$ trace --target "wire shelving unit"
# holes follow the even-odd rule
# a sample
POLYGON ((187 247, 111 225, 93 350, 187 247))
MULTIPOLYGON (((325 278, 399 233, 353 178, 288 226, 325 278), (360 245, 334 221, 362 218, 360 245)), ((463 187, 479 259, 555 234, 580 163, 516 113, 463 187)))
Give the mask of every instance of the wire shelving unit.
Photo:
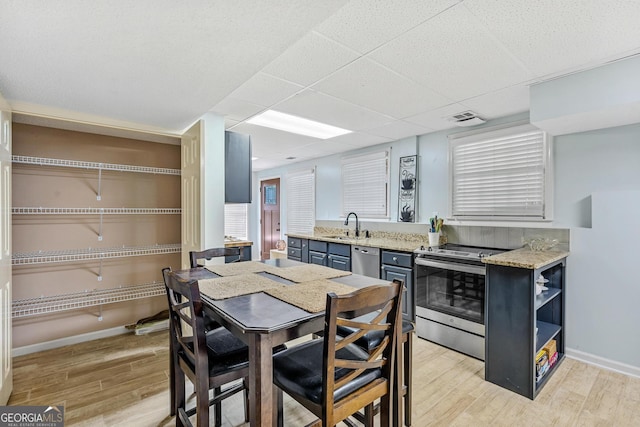
MULTIPOLYGON (((71 293, 62 295, 48 296, 18 300, 14 300, 12 304, 12 318, 17 319, 60 312, 95 306, 101 306, 107 304, 159 296, 165 294, 165 287, 163 282, 155 281, 150 283, 113 288, 96 290, 87 290, 83 292, 71 293)), ((102 316, 100 311, 99 321, 102 316)))
POLYGON ((93 248, 50 251, 44 251, 17 253, 12 254, 12 265, 22 265, 69 262, 96 260, 127 257, 175 253, 181 252, 181 243, 169 244, 129 247, 93 248))
MULTIPOLYGON (((85 290, 80 292, 15 300, 12 303, 12 317, 16 319, 67 311, 88 307, 100 306, 100 314, 97 320, 102 320, 102 305, 158 296, 166 294, 163 281, 154 281, 149 283, 122 286, 115 288, 85 290)), ((92 248, 14 253, 12 259, 12 266, 88 261, 97 260, 101 263, 97 279, 101 282, 103 260, 136 256, 180 253, 183 247, 179 242, 175 244, 160 244, 141 246, 128 246, 101 248, 92 248)), ((98 171, 97 200, 101 200, 102 182, 102 172, 107 171, 180 176, 181 170, 177 169, 50 158, 12 155, 12 163, 17 164, 51 167, 73 168, 98 171)), ((18 215, 100 215, 100 228, 98 240, 102 241, 102 229, 103 215, 178 215, 182 213, 181 208, 175 208, 75 207, 64 208, 58 207, 12 207, 12 213, 18 215)))
POLYGON ((181 214, 181 208, 93 208, 69 208, 47 207, 12 207, 12 214, 29 215, 115 215, 145 215, 168 214, 181 214))
POLYGON ((13 155, 12 158, 13 163, 43 166, 63 167, 96 170, 98 170, 98 186, 96 199, 101 200, 102 171, 132 172, 152 174, 175 175, 181 175, 181 169, 162 168, 121 164, 117 164, 94 162, 63 159, 13 155))
POLYGON ((71 160, 26 156, 12 155, 12 163, 26 164, 44 166, 67 167, 85 169, 104 170, 124 172, 131 172, 157 174, 180 175, 181 173, 180 169, 161 168, 121 164, 117 164, 94 162, 71 160))

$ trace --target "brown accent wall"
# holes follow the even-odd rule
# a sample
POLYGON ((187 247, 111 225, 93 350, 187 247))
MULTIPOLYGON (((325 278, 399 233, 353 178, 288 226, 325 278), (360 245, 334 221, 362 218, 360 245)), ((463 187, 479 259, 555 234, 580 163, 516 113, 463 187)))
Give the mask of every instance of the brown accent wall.
MULTIPOLYGON (((98 192, 98 171, 70 168, 17 164, 13 163, 12 207, 99 208, 180 208, 180 177, 176 175, 158 175, 142 173, 103 171, 100 186, 101 200, 96 199, 98 192)), ((100 215, 25 215, 13 214, 13 253, 75 249, 181 243, 180 215, 103 215, 102 242, 98 240, 100 225, 100 215)), ((58 295, 139 284, 162 280, 161 269, 166 266, 180 268, 180 253, 140 256, 92 261, 18 265, 13 267, 13 300, 58 295)), ((13 155, 180 169, 180 146, 13 123, 13 155)), ((167 308, 166 296, 102 305, 102 321, 98 321, 99 307, 91 307, 13 320, 13 346, 18 347, 134 323, 141 318, 150 316, 167 308)))

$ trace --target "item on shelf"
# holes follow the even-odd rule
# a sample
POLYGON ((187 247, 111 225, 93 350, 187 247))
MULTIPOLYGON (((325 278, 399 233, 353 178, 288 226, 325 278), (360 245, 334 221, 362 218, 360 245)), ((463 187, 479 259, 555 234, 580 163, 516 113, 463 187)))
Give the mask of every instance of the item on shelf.
POLYGON ((547 353, 547 354, 549 357, 553 355, 557 352, 556 340, 552 340, 543 347, 543 348, 547 353))
POLYGON ((284 250, 286 247, 286 242, 283 240, 278 240, 276 243, 276 249, 280 250, 284 250))
POLYGON ((544 284, 549 282, 549 280, 544 278, 542 274, 540 274, 536 282, 536 295, 540 295, 543 291, 549 290, 548 289, 544 284))
POLYGON ((549 368, 551 368, 554 366, 558 359, 558 354, 556 351, 549 359, 549 368))
POLYGON ((549 367, 549 359, 546 350, 543 349, 538 352, 535 359, 536 361, 536 380, 540 380, 544 374, 548 371, 549 367))

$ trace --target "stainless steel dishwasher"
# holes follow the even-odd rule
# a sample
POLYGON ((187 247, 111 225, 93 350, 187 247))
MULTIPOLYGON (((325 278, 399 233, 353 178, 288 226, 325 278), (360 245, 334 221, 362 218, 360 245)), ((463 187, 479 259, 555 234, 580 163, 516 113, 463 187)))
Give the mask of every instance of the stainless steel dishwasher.
POLYGON ((352 245, 351 256, 351 265, 353 274, 358 274, 374 278, 380 278, 380 248, 355 245, 352 245))

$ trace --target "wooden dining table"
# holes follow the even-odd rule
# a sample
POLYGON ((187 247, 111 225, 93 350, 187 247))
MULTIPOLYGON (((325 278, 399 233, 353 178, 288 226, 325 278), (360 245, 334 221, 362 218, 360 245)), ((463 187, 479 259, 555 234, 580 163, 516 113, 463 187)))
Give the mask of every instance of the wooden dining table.
MULTIPOLYGON (((214 300, 202 294, 205 312, 247 344, 249 351, 249 409, 250 425, 254 427, 273 426, 277 425, 277 408, 282 406, 275 401, 272 368, 272 349, 276 346, 300 337, 322 331, 324 327, 324 312, 311 313, 263 292, 258 292, 226 299, 214 300)), ((330 280, 357 288, 388 283, 383 280, 352 274, 330 280)), ((215 278, 219 276, 204 267, 173 271, 180 279, 189 281, 215 278)), ((287 259, 274 259, 263 262, 275 267, 291 267, 305 264, 287 259)), ((256 273, 284 284, 292 285, 295 283, 268 273, 256 273)))

